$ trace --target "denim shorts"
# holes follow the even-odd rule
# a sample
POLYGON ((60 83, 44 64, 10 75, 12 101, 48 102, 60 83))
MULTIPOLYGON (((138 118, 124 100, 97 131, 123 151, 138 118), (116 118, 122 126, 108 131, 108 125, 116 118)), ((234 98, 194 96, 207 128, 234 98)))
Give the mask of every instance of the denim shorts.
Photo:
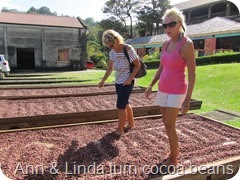
POLYGON ((123 86, 123 84, 115 84, 117 96, 117 102, 116 107, 119 109, 125 109, 127 104, 129 103, 129 99, 130 95, 132 92, 134 85, 134 80, 133 80, 130 85, 127 85, 123 86))

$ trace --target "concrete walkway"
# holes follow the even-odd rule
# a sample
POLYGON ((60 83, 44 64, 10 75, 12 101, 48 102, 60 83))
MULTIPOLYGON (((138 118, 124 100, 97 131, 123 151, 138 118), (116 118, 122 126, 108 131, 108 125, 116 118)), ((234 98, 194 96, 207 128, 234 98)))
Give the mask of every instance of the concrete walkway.
POLYGON ((235 112, 232 112, 224 110, 219 110, 220 109, 210 112, 202 114, 201 115, 214 119, 219 121, 234 120, 240 118, 240 114, 235 112))

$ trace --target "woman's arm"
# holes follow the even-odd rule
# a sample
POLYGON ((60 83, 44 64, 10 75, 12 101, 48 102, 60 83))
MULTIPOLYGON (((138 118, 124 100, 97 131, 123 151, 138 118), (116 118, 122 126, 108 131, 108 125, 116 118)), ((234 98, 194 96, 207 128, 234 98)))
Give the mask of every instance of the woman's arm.
POLYGON ((100 87, 102 87, 107 79, 109 77, 113 70, 113 62, 114 61, 110 60, 109 61, 108 67, 102 79, 98 85, 100 87))
POLYGON ((150 97, 151 91, 152 93, 152 88, 156 83, 159 79, 163 68, 161 62, 160 63, 159 67, 154 76, 154 77, 146 90, 145 95, 148 99, 152 99, 150 97))
MULTIPOLYGON (((145 95, 146 97, 150 99, 150 95, 152 90, 152 88, 159 79, 162 72, 163 66, 161 62, 161 57, 160 60, 159 67, 154 76, 154 77, 146 90, 145 95)), ((162 53, 166 47, 167 41, 165 41, 162 46, 162 53)))
POLYGON ((181 112, 181 114, 185 114, 190 108, 190 104, 191 98, 195 83, 196 75, 196 64, 194 52, 194 46, 192 41, 190 40, 188 40, 184 45, 182 48, 181 53, 182 56, 186 61, 188 72, 188 87, 185 99, 182 105, 181 112))
POLYGON ((131 84, 132 81, 139 70, 140 68, 140 64, 141 66, 139 59, 135 59, 135 60, 131 62, 135 65, 134 66, 133 70, 129 77, 124 83, 123 85, 127 85, 131 84))

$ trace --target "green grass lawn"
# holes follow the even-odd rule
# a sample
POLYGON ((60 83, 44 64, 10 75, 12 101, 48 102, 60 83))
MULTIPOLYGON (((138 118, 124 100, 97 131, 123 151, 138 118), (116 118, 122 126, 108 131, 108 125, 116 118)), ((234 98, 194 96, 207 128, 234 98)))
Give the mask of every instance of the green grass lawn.
POLYGON ((230 125, 236 127, 240 128, 240 118, 237 118, 237 119, 225 121, 225 123, 230 125))
MULTIPOLYGON (((203 102, 201 110, 194 110, 193 112, 197 114, 208 112, 210 112, 216 109, 221 109, 235 112, 240 113, 240 63, 233 63, 231 64, 222 64, 202 66, 197 66, 196 73, 197 74, 195 87, 194 89, 192 98, 203 102)), ((85 82, 83 83, 88 84, 97 84, 103 76, 105 71, 79 71, 75 73, 57 73, 47 77, 57 77, 62 78, 62 77, 74 79, 93 79, 93 81, 85 82)), ((141 86, 147 87, 151 81, 156 71, 157 70, 148 70, 148 75, 142 78, 136 80, 136 85, 141 86)), ((114 81, 114 74, 113 72, 107 81, 109 83, 114 81)), ((153 90, 157 90, 157 83, 153 88, 153 90)), ((79 82, 74 84, 80 84, 79 82)))
MULTIPOLYGON (((75 82, 63 83, 66 84, 76 85, 83 84, 98 84, 103 76, 105 72, 105 70, 99 70, 93 71, 95 70, 91 70, 89 71, 79 71, 73 72, 75 71, 68 73, 54 73, 47 76, 46 78, 66 79, 73 80, 88 80, 90 81, 82 82, 75 82)), ((112 73, 110 77, 107 79, 106 83, 110 83, 114 82, 114 73, 112 73)))

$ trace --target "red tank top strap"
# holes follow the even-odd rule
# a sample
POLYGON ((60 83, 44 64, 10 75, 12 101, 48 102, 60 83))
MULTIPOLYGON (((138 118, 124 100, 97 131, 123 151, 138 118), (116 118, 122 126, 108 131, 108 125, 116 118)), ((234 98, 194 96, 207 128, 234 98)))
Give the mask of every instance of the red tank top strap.
POLYGON ((187 37, 185 36, 184 36, 181 41, 178 45, 176 49, 178 51, 182 48, 183 44, 187 41, 187 37))
POLYGON ((168 39, 167 41, 166 39, 166 45, 163 47, 162 52, 164 52, 167 48, 171 40, 172 39, 168 39))

